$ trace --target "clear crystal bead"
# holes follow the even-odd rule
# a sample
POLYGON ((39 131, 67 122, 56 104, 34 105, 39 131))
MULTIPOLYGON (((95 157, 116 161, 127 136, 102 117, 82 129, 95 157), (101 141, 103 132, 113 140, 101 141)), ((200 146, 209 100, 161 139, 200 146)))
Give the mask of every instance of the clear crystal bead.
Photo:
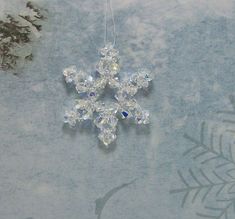
POLYGON ((128 94, 126 92, 118 91, 115 95, 116 100, 120 103, 124 102, 128 97, 128 94))
POLYGON ((124 105, 126 109, 127 108, 131 110, 135 110, 135 109, 139 108, 139 105, 138 105, 136 100, 134 99, 128 99, 130 100, 126 100, 123 104, 123 107, 124 105))
POLYGON ((113 45, 111 43, 107 43, 109 44, 106 44, 104 48, 100 49, 100 54, 104 57, 114 57, 118 56, 119 53, 118 50, 114 49, 113 45))
POLYGON ((113 142, 116 138, 117 137, 116 134, 109 130, 105 130, 101 132, 100 133, 98 136, 99 139, 103 142, 105 146, 107 146, 113 142))
POLYGON ((94 83, 92 79, 90 78, 86 78, 88 79, 82 80, 76 83, 76 89, 78 93, 82 93, 91 91, 95 88, 93 88, 93 83, 94 83))
POLYGON ((138 87, 137 86, 127 82, 126 84, 125 82, 122 86, 122 87, 121 91, 126 93, 131 96, 133 96, 137 93, 138 89, 138 87))
POLYGON ((94 121, 94 124, 101 130, 110 130, 115 131, 116 129, 116 128, 118 121, 117 117, 113 115, 108 115, 106 114, 102 115, 103 114, 99 115, 94 121))
POLYGON ((75 107, 77 110, 81 109, 85 109, 88 105, 88 101, 85 99, 80 99, 76 101, 76 103, 75 107))
POLYGON ((110 78, 108 84, 109 82, 109 86, 112 88, 119 88, 120 86, 120 82, 118 77, 114 77, 116 78, 110 78))
POLYGON ((115 72, 112 74, 115 74, 119 71, 120 67, 118 63, 113 61, 110 63, 109 69, 111 72, 115 72))
POLYGON ((142 69, 138 71, 136 75, 135 73, 131 78, 131 83, 138 86, 138 88, 147 88, 149 86, 149 82, 152 81, 153 78, 151 73, 147 70, 146 69, 142 69))
POLYGON ((150 120, 149 119, 149 112, 146 110, 142 110, 144 111, 136 111, 135 114, 135 120, 137 124, 149 124, 150 120))
POLYGON ((102 75, 116 75, 119 71, 120 67, 118 63, 119 62, 114 62, 112 59, 108 58, 104 58, 102 59, 101 59, 97 66, 97 71, 102 75))
POLYGON ((76 112, 72 111, 66 111, 64 117, 64 123, 66 123, 70 125, 71 127, 75 127, 76 126, 77 114, 76 112))
POLYGON ((117 117, 113 116, 110 116, 108 119, 108 121, 109 125, 112 130, 116 130, 117 125, 118 121, 117 117))
POLYGON ((102 78, 98 78, 95 82, 94 85, 95 89, 100 90, 105 88, 107 83, 107 79, 104 77, 100 77, 102 78))
POLYGON ((83 112, 82 119, 84 120, 88 120, 92 119, 93 113, 93 111, 91 110, 86 110, 83 112))
POLYGON ((77 71, 77 70, 76 66, 71 66, 69 67, 64 69, 63 74, 65 78, 66 83, 70 83, 74 82, 77 71))

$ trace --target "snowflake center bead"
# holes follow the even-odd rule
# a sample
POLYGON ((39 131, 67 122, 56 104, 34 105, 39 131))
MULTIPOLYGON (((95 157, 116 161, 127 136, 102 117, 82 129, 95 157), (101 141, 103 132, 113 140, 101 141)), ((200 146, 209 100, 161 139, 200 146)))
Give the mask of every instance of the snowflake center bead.
POLYGON ((91 120, 98 129, 99 133, 98 138, 107 146, 113 142, 116 138, 117 125, 119 118, 132 120, 137 124, 149 124, 149 111, 143 110, 134 98, 139 89, 146 89, 152 79, 149 71, 145 69, 140 70, 129 78, 121 82, 117 75, 120 70, 118 51, 114 48, 112 44, 108 44, 100 50, 101 58, 97 65, 97 75, 95 76, 89 75, 82 71, 78 71, 75 66, 71 66, 65 69, 63 73, 65 78, 65 82, 74 86, 78 94, 78 98, 74 107, 71 111, 66 111, 64 122, 68 124, 72 127, 76 126, 76 123, 91 120), (116 93, 111 103, 108 104, 101 101, 101 96, 106 90, 107 84, 116 93))

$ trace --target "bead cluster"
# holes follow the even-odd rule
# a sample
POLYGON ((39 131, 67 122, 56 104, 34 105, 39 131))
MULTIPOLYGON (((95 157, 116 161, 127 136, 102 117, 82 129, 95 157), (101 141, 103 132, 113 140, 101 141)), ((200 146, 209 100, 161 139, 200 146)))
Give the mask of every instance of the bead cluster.
POLYGON ((78 71, 74 65, 64 69, 63 73, 66 83, 71 84, 75 87, 78 94, 78 98, 73 109, 65 112, 65 118, 64 122, 69 124, 71 127, 75 127, 77 122, 82 122, 88 120, 92 120, 95 125, 99 130, 99 139, 107 146, 115 140, 116 138, 117 123, 120 118, 125 119, 133 119, 138 124, 149 124, 149 111, 143 110, 134 98, 139 89, 147 89, 152 78, 149 71, 145 69, 140 70, 135 74, 132 75, 129 79, 125 79, 121 82, 117 76, 120 69, 118 51, 110 44, 108 44, 100 50, 101 58, 98 64, 97 63, 96 75, 89 75, 82 71, 78 71), (107 104, 100 100, 101 95, 104 93, 107 86, 115 90, 115 103, 107 104))

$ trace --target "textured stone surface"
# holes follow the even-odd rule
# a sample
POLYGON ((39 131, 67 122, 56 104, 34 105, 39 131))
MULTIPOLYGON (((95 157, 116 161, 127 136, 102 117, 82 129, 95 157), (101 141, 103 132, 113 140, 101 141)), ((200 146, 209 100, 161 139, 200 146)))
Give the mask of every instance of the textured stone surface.
MULTIPOLYGON (((95 218, 104 219, 163 219, 197 219, 204 215, 218 215, 222 212, 211 209, 219 206, 225 209, 229 219, 235 218, 230 199, 234 201, 233 182, 235 165, 232 159, 235 155, 234 135, 235 123, 235 2, 231 0, 216 1, 210 0, 145 0, 112 0, 116 16, 117 44, 121 54, 123 74, 143 66, 151 68, 156 74, 151 93, 146 97, 139 97, 140 104, 151 111, 152 121, 150 126, 138 129, 120 124, 118 128, 118 140, 112 149, 106 150, 97 142, 96 131, 86 127, 80 127, 76 130, 70 130, 63 126, 63 113, 74 98, 74 93, 65 86, 62 75, 62 69, 73 64, 87 71, 92 71, 98 58, 97 49, 103 46, 104 24, 104 1, 92 0, 41 0, 36 3, 50 10, 48 20, 44 27, 41 38, 34 47, 35 60, 23 69, 18 69, 18 76, 0 71, 0 214, 2 219, 91 219, 95 218), (210 187, 210 180, 215 185, 204 199, 205 190, 210 187), (183 208, 181 204, 186 191, 190 191, 183 208), (224 186, 223 191, 218 193, 216 186, 224 186), (200 148, 183 153, 196 145, 200 148), (211 146, 208 154, 206 147, 211 146), (191 189, 178 191, 186 187, 191 189), (206 161, 214 156, 213 160, 206 161)), ((0 16, 6 12, 15 13, 24 8, 22 1, 1 0, 0 16)))

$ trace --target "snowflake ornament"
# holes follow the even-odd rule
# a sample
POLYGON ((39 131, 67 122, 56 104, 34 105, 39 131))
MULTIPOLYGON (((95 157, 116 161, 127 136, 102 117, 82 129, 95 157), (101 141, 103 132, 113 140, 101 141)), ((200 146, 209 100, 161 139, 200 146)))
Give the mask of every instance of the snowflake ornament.
POLYGON ((66 83, 71 84, 75 87, 78 94, 78 99, 76 99, 75 104, 72 110, 66 111, 64 122, 68 124, 72 127, 76 126, 77 122, 83 122, 89 120, 91 120, 99 130, 98 138, 102 141, 105 146, 107 146, 113 142, 116 138, 116 132, 119 119, 130 119, 134 120, 136 124, 149 124, 149 113, 147 110, 143 110, 134 98, 139 89, 147 89, 152 78, 149 71, 145 69, 140 70, 135 74, 134 74, 128 79, 121 81, 117 75, 120 69, 118 53, 120 53, 114 48, 112 44, 108 44, 100 50, 101 58, 98 64, 97 63, 96 75, 90 75, 80 70, 78 71, 74 65, 64 69, 63 73, 66 83), (115 91, 115 95, 114 97, 116 101, 108 104, 101 101, 101 97, 104 93, 107 86, 115 91))

